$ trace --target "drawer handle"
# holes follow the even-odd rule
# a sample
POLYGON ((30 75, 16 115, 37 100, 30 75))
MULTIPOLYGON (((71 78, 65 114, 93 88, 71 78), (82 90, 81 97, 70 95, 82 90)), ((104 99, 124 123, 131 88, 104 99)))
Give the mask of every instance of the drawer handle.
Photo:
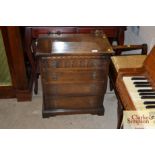
POLYGON ((53 61, 51 64, 51 65, 53 68, 57 68, 58 64, 58 62, 57 61, 53 61))
POLYGON ((56 74, 52 74, 52 78, 51 76, 52 80, 56 81, 57 79, 58 81, 58 76, 56 74))
POLYGON ((57 31, 56 33, 57 35, 61 35, 61 31, 57 31))
POLYGON ((95 71, 94 73, 93 71, 92 77, 95 81, 97 75, 95 71))
POLYGON ((96 67, 97 67, 98 63, 97 62, 93 62, 93 66, 96 67))
POLYGON ((96 29, 94 32, 95 36, 98 36, 103 34, 103 31, 101 30, 96 29))
POLYGON ((95 63, 94 61, 93 66, 95 66, 96 68, 97 65, 96 61, 95 63))

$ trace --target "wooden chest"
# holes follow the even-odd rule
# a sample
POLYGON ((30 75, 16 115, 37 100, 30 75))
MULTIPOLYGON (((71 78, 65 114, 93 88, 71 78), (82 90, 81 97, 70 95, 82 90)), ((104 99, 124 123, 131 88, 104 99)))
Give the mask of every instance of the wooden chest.
POLYGON ((38 40, 36 44, 36 55, 39 59, 41 77, 42 81, 43 93, 43 117, 47 117, 52 116, 59 114, 69 114, 86 113, 102 115, 104 114, 104 108, 103 104, 104 96, 107 86, 107 80, 109 68, 109 58, 112 53, 112 49, 105 35, 101 34, 96 35, 94 34, 64 34, 60 35, 56 34, 46 36, 42 35, 38 40))

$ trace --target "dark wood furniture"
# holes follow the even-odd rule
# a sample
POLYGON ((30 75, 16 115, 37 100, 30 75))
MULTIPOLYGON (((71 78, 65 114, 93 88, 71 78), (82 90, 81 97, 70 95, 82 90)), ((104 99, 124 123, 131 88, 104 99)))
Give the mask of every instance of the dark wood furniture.
MULTIPOLYGON (((155 46, 154 46, 149 54, 146 58, 142 66, 143 67, 138 68, 134 68, 122 69, 119 70, 118 75, 116 81, 116 87, 117 93, 119 97, 119 103, 123 108, 118 112, 120 113, 119 118, 120 124, 119 124, 120 126, 122 121, 123 115, 123 110, 138 110, 140 109, 136 109, 135 105, 130 96, 128 90, 127 92, 127 87, 125 85, 123 81, 123 77, 130 76, 143 76, 147 78, 153 89, 155 88, 155 68, 154 70, 155 62, 154 60, 155 56, 155 46)), ((140 104, 142 104, 141 102, 140 104)))
POLYGON ((110 56, 113 52, 111 47, 105 35, 101 34, 53 34, 49 35, 44 35, 40 36, 34 44, 35 48, 35 55, 39 60, 43 91, 43 117, 47 117, 60 114, 66 114, 87 113, 103 115, 104 113, 103 101, 107 86, 107 81, 109 68, 110 56))
POLYGON ((55 33, 60 34, 79 33, 77 34, 81 33, 86 34, 97 32, 101 32, 106 34, 110 42, 112 43, 112 41, 118 41, 116 42, 120 45, 123 45, 124 43, 124 31, 126 30, 126 26, 56 26, 46 27, 44 26, 40 27, 36 27, 28 26, 30 27, 25 27, 25 32, 27 41, 32 40, 32 38, 37 38, 39 34, 51 34, 55 33))
POLYGON ((9 67, 7 76, 10 76, 10 84, 8 85, 6 84, 0 85, 0 98, 17 98, 18 101, 22 101, 31 100, 32 79, 30 83, 30 79, 28 77, 25 65, 23 48, 22 44, 20 31, 19 27, 10 27, 6 26, 8 27, 0 27, 1 35, 2 33, 2 38, 4 45, 3 52, 6 52, 2 54, 4 55, 5 54, 6 56, 4 61, 4 57, 2 61, 1 60, 2 65, 0 68, 3 70, 7 66, 9 67), (4 62, 8 61, 8 65, 5 63, 4 62))
POLYGON ((38 80, 37 80, 39 76, 37 61, 34 56, 34 53, 32 53, 31 45, 34 39, 35 40, 36 40, 40 34, 62 34, 81 34, 100 33, 105 33, 108 38, 111 44, 112 44, 113 41, 116 41, 119 45, 123 45, 124 41, 124 33, 126 29, 126 26, 60 26, 47 27, 43 26, 37 27, 28 26, 26 27, 21 27, 21 29, 23 33, 24 42, 25 46, 24 45, 29 61, 30 59, 30 64, 32 68, 32 73, 34 76, 36 69, 38 73, 37 76, 38 77, 34 77, 35 81, 35 84, 34 91, 36 95, 38 91, 38 80))

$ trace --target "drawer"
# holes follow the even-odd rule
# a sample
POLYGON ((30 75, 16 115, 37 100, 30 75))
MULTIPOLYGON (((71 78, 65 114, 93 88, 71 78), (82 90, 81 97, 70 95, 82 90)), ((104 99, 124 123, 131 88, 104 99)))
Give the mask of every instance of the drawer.
POLYGON ((107 77, 107 71, 103 69, 93 70, 87 69, 83 70, 75 69, 74 70, 72 69, 68 70, 64 69, 44 69, 41 74, 42 78, 45 82, 54 82, 61 81, 59 82, 63 81, 61 82, 68 81, 104 81, 107 77))
POLYGON ((44 97, 44 106, 45 110, 56 109, 86 109, 91 108, 89 109, 94 108, 102 108, 103 106, 103 97, 101 96, 77 96, 65 97, 61 96, 57 97, 51 97, 48 96, 44 97))
POLYGON ((106 34, 107 37, 115 37, 113 38, 117 37, 118 31, 118 29, 116 28, 78 28, 77 31, 77 33, 85 33, 83 34, 87 33, 85 34, 92 33, 102 33, 106 34))
POLYGON ((57 57, 58 58, 54 57, 56 58, 48 57, 43 57, 41 60, 41 67, 44 68, 100 68, 107 67, 109 65, 109 61, 106 56, 102 56, 102 58, 99 57, 98 59, 90 58, 86 58, 82 56, 80 56, 81 58, 74 56, 64 56, 63 58, 63 56, 59 58, 57 57))
POLYGON ((44 34, 51 34, 55 33, 59 35, 60 34, 69 34, 76 33, 76 28, 72 27, 35 27, 33 28, 32 26, 32 36, 33 38, 37 38, 39 35, 44 34))
POLYGON ((43 92, 45 96, 55 95, 56 96, 60 95, 60 96, 64 95, 71 96, 88 95, 103 95, 105 93, 107 84, 106 83, 108 82, 104 82, 105 81, 101 82, 88 82, 72 83, 61 83, 55 84, 47 83, 43 83, 43 92))

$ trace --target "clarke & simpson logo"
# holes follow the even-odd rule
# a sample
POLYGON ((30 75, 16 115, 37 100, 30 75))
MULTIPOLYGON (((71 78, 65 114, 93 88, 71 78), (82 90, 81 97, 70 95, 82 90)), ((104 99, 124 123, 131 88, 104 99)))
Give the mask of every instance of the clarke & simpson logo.
POLYGON ((123 120, 123 124, 124 128, 155 128, 155 111, 145 110, 141 111, 124 111, 123 120))

